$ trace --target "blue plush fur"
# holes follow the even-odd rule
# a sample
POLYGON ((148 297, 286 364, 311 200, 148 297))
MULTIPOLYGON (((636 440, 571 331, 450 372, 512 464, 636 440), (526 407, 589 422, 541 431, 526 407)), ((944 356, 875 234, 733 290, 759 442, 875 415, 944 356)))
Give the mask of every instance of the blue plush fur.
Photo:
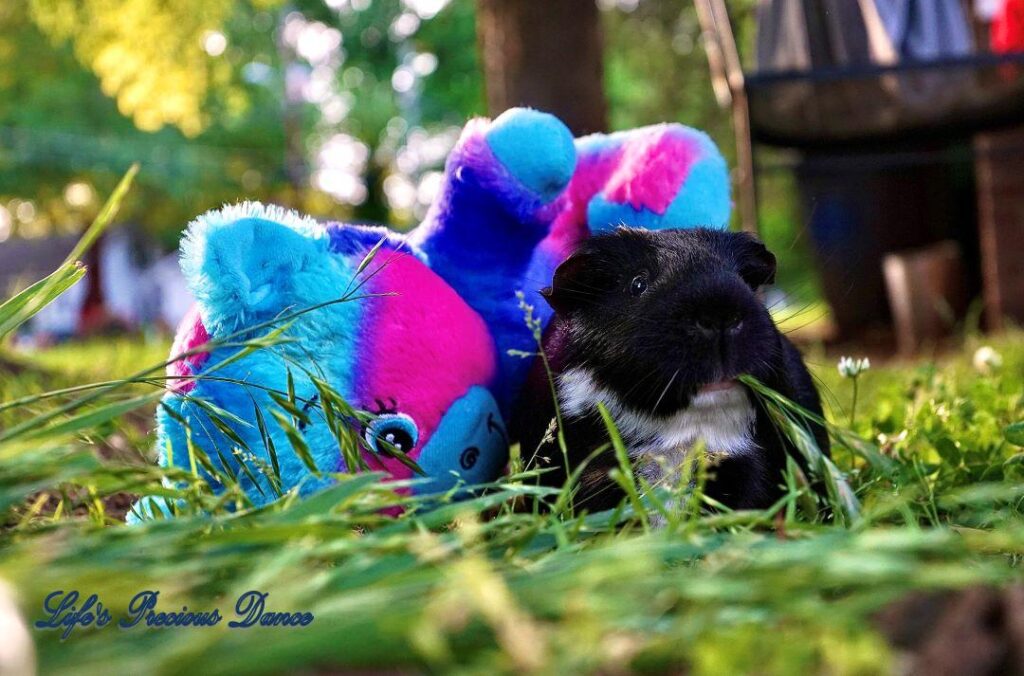
MULTIPOLYGON (((391 363, 370 363, 365 343, 379 338, 371 326, 399 327, 417 314, 389 315, 383 300, 378 304, 362 297, 371 286, 362 286, 400 252, 425 263, 425 255, 401 237, 382 228, 333 224, 323 225, 285 210, 252 203, 207 213, 191 223, 181 245, 183 269, 213 345, 197 370, 202 376, 189 387, 178 387, 165 395, 157 415, 160 464, 194 470, 217 491, 224 489, 213 474, 206 471, 196 451, 206 456, 216 472, 232 476, 256 506, 278 498, 271 479, 277 473, 280 493, 294 490, 305 496, 334 482, 330 474, 347 470, 334 435, 324 422, 314 378, 323 381, 356 408, 374 403, 349 400, 361 385, 356 379, 400 367, 417 356, 399 348, 391 363), (291 417, 270 395, 287 396, 290 373, 297 405, 305 409, 311 421, 299 429, 316 467, 315 472, 299 457, 275 415, 291 417), (257 349, 240 345, 242 341, 263 338, 276 329, 281 331, 274 344, 257 349), (382 245, 377 259, 363 267, 367 254, 382 245), (269 446, 275 449, 280 472, 274 472, 269 446), (347 294, 354 298, 338 303, 347 294)), ((415 457, 429 478, 416 486, 417 493, 447 490, 457 482, 480 483, 496 479, 507 461, 508 442, 503 419, 485 380, 468 380, 465 393, 453 400, 438 401, 440 419, 429 438, 420 436, 411 417, 406 416, 418 438, 415 457)), ((424 340, 437 339, 440 346, 455 335, 484 336, 485 351, 474 356, 461 354, 470 364, 494 358, 484 323, 445 327, 446 317, 424 308, 424 326, 408 326, 424 340)), ((433 383, 449 378, 448 393, 472 372, 441 360, 433 383)), ((130 521, 162 507, 158 501, 144 497, 130 521)), ((440 304, 458 311, 454 294, 440 304)), ((460 321, 474 314, 465 305, 460 321)), ((388 287, 387 293, 402 293, 403 289, 388 287)))
MULTIPOLYGON (((189 422, 193 444, 205 450, 216 468, 237 474, 241 486, 258 504, 275 498, 265 475, 254 471, 257 487, 232 456, 236 445, 211 422, 209 410, 195 401, 198 397, 222 409, 245 423, 231 425, 257 458, 256 465, 270 466, 270 458, 255 420, 254 407, 266 415, 266 428, 278 453, 283 491, 298 487, 303 495, 328 484, 328 478, 316 478, 293 452, 284 432, 268 412, 277 408, 268 392, 287 392, 287 373, 292 372, 298 402, 311 402, 316 392, 310 375, 326 380, 339 392, 350 392, 356 354, 355 343, 363 306, 357 302, 332 303, 289 320, 286 343, 240 355, 244 348, 227 345, 211 351, 206 369, 229 362, 198 382, 188 395, 168 394, 158 415, 159 432, 167 447, 160 449, 162 462, 186 468, 191 466, 184 430, 164 407, 189 422), (250 383, 242 389, 235 382, 250 383)), ((331 250, 345 248, 323 226, 284 210, 247 203, 205 215, 191 224, 182 245, 182 267, 204 314, 204 322, 212 338, 221 338, 240 331, 231 343, 266 335, 274 327, 250 328, 280 316, 337 299, 352 282, 355 270, 352 260, 331 250)), ((324 424, 309 428, 306 441, 321 472, 342 471, 337 446, 324 424)), ((353 240, 381 236, 351 228, 353 240)))
POLYGON ((575 166, 576 152, 572 137, 567 128, 552 115, 529 109, 513 109, 495 119, 486 133, 486 141, 498 162, 506 169, 513 181, 526 189, 527 200, 536 196, 542 204, 551 202, 559 195, 571 179, 575 166))

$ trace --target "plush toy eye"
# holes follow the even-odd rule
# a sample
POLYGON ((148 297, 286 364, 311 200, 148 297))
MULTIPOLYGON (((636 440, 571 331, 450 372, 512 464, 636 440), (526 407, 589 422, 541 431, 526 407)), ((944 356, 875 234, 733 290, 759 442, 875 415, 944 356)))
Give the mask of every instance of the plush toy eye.
POLYGON ((407 454, 411 452, 418 442, 418 429, 413 419, 404 414, 391 413, 381 415, 372 421, 365 429, 364 438, 369 448, 376 453, 387 454, 392 448, 407 454))
POLYGON ((459 461, 462 469, 469 470, 473 468, 478 460, 481 452, 479 448, 475 446, 470 446, 461 453, 459 461))
POLYGON ((643 294, 648 288, 648 280, 646 275, 642 274, 633 278, 629 287, 629 291, 632 296, 637 297, 643 294))

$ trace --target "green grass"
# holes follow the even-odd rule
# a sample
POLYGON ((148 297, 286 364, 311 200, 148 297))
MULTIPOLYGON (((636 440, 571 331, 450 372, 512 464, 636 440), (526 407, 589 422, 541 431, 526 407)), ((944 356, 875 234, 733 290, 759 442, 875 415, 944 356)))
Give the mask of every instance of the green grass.
MULTIPOLYGON (((159 590, 162 609, 218 609, 230 618, 234 600, 247 589, 268 590, 271 609, 313 611, 313 625, 300 629, 194 629, 77 629, 63 642, 56 632, 33 631, 44 673, 172 672, 192 668, 214 673, 254 673, 315 666, 402 666, 487 672, 533 668, 548 672, 636 669, 658 671, 684 664, 698 673, 832 671, 841 673, 887 671, 894 657, 869 620, 873 612, 910 591, 1019 580, 1018 556, 1024 552, 1021 449, 1006 441, 1006 427, 1022 419, 1024 336, 1013 332, 989 343, 1004 357, 1001 370, 983 376, 969 362, 975 343, 940 363, 875 368, 861 376, 859 413, 851 429, 890 461, 885 470, 840 445, 834 455, 863 504, 862 516, 848 527, 814 522, 797 508, 797 494, 775 514, 686 511, 662 530, 648 530, 629 513, 589 515, 519 513, 510 507, 514 497, 536 490, 525 476, 507 478, 486 497, 429 510, 418 504, 398 520, 382 517, 377 508, 399 499, 371 477, 344 478, 338 487, 311 500, 234 513, 194 514, 129 528, 104 517, 102 498, 119 491, 143 492, 157 487, 161 472, 139 467, 136 460, 96 460, 96 444, 134 444, 136 452, 152 457, 152 437, 143 433, 127 439, 115 421, 28 444, 0 443, 0 499, 9 523, 0 536, 0 576, 14 584, 27 617, 38 620, 45 594, 61 588, 96 594, 119 613, 138 590, 159 590), (37 506, 39 491, 65 496, 60 516, 37 506)), ((159 346, 100 340, 41 353, 6 383, 5 397, 46 383, 61 387, 79 378, 128 374, 159 346)), ((825 362, 817 369, 835 421, 846 425, 852 384, 825 362)), ((41 402, 30 407, 35 415, 55 403, 41 402)))
MULTIPOLYGON (((564 491, 541 490, 513 453, 513 472, 471 500, 406 498, 372 474, 338 475, 338 485, 302 502, 289 495, 264 509, 251 508, 226 476, 227 494, 218 497, 189 471, 155 468, 151 416, 161 389, 165 344, 122 339, 63 346, 28 357, 0 355, 0 577, 13 585, 27 620, 41 619, 44 599, 57 589, 97 595, 114 616, 114 625, 73 629, 64 641, 58 631, 32 630, 42 673, 179 673, 241 674, 372 668, 474 673, 678 672, 719 673, 892 673, 899 662, 872 619, 880 609, 914 591, 1008 584, 1021 579, 1020 558, 1024 551, 1024 427, 1024 333, 1010 332, 988 342, 1002 357, 1001 368, 982 374, 970 362, 981 338, 967 338, 961 352, 934 363, 879 365, 859 377, 857 415, 851 415, 852 381, 840 378, 833 359, 816 352, 810 359, 825 396, 834 445, 832 466, 808 443, 799 446, 830 488, 832 519, 823 519, 803 476, 790 472, 785 499, 766 512, 710 511, 699 489, 707 467, 698 467, 694 489, 677 496, 677 508, 666 509, 668 494, 631 479, 626 466, 618 478, 630 496, 619 509, 599 514, 575 514, 564 491), (213 628, 116 628, 132 597, 143 590, 159 591, 159 610, 219 611, 226 619, 213 628), (306 628, 229 628, 236 599, 249 590, 269 591, 268 610, 312 612, 316 619, 306 628), (141 493, 172 497, 180 516, 127 527, 119 519, 126 496, 141 493), (402 517, 387 517, 382 507, 404 505, 402 517), (527 507, 538 500, 552 507, 544 513, 527 507)), ((762 391, 790 438, 804 441, 799 414, 762 391)), ((13 326, 32 311, 25 296, 0 308, 13 326)), ((250 349, 271 349, 279 336, 245 342, 250 349)), ((279 401, 284 411, 298 410, 287 392, 279 401)), ((343 414, 345 403, 323 393, 343 414)))

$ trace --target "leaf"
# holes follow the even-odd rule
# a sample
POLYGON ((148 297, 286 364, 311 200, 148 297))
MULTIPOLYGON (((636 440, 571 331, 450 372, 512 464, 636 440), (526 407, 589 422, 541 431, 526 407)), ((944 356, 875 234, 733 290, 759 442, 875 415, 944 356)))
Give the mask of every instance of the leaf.
POLYGON ((270 458, 273 473, 278 485, 281 483, 281 473, 278 455, 276 451, 276 447, 266 425, 265 418, 260 408, 253 398, 254 417, 255 416, 259 432, 265 448, 270 458))
POLYGON ((1024 447, 1024 421, 1011 424, 1004 428, 1003 433, 1005 440, 1011 444, 1020 447, 1024 447))
POLYGON ((232 449, 232 454, 236 459, 239 466, 253 485, 261 495, 265 497, 266 494, 257 478, 248 465, 244 452, 241 448, 236 447, 232 449))
POLYGON ((426 472, 411 458, 405 452, 384 440, 378 440, 378 447, 379 455, 396 459, 404 466, 420 476, 427 476, 426 472))
POLYGON ((384 473, 363 473, 340 482, 333 486, 324 489, 282 511, 276 520, 283 522, 298 522, 312 516, 327 514, 337 505, 346 501, 385 479, 388 476, 384 473))
POLYGON ((248 444, 242 439, 234 429, 219 417, 214 415, 210 415, 209 419, 214 426, 226 437, 233 443, 246 451, 250 451, 248 444))
POLYGON ((231 422, 233 424, 243 427, 251 427, 252 424, 233 413, 214 404, 208 400, 200 397, 192 397, 187 397, 188 402, 196 405, 206 411, 209 417, 231 422))
POLYGON ((387 237, 382 237, 367 253, 359 263, 353 275, 354 278, 359 276, 370 264, 376 257, 382 247, 387 241, 387 237))
POLYGON ((271 414, 285 433, 293 450, 310 472, 319 478, 322 474, 311 454, 308 445, 302 435, 292 423, 289 417, 277 410, 271 410, 271 414))
POLYGON ((818 480, 823 481, 830 501, 835 512, 848 525, 854 523, 860 517, 860 505, 844 476, 830 459, 822 452, 807 425, 807 421, 825 423, 822 419, 751 377, 742 375, 741 381, 750 387, 754 394, 760 397, 777 429, 784 434, 803 457, 808 467, 818 480))
POLYGON ((76 283, 86 274, 85 266, 75 263, 73 264, 64 264, 51 274, 20 292, 0 305, 0 338, 19 327, 76 283))
POLYGON ((97 216, 58 269, 40 281, 32 285, 0 306, 0 339, 23 324, 35 314, 52 302, 85 275, 85 269, 77 261, 84 255, 111 223, 139 168, 137 163, 132 165, 123 177, 97 216))
POLYGON ((65 265, 78 260, 83 256, 110 225, 120 208, 122 202, 140 168, 138 163, 133 163, 124 175, 92 223, 66 258, 65 265))
POLYGON ((268 392, 270 398, 282 409, 288 412, 293 420, 293 425, 297 426, 300 424, 306 425, 310 424, 310 419, 308 413, 300 408, 294 400, 280 395, 274 392, 268 392))
POLYGON ((943 436, 934 441, 934 447, 941 458, 948 464, 952 466, 959 465, 962 459, 962 454, 953 439, 947 436, 943 436))
POLYGON ((18 436, 26 440, 54 438, 86 430, 91 430, 106 422, 117 418, 128 412, 132 411, 157 401, 163 396, 163 392, 156 392, 126 400, 104 405, 80 414, 68 418, 62 422, 53 425, 42 427, 36 427, 33 431, 30 425, 21 435, 12 430, 0 437, 0 441, 5 441, 18 436))
POLYGON ((634 510, 646 524, 647 519, 646 510, 642 503, 633 470, 632 464, 625 445, 610 413, 603 403, 599 402, 598 409, 608 433, 618 464, 618 470, 613 477, 626 493, 634 510))

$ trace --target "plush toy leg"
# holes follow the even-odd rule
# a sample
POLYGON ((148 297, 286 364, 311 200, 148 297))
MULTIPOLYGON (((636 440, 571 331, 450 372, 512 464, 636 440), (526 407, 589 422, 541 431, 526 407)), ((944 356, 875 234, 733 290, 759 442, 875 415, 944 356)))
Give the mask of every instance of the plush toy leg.
MULTIPOLYGON (((528 109, 512 109, 491 122, 480 120, 470 121, 449 158, 441 191, 423 224, 411 236, 411 242, 426 254, 429 264, 485 319, 494 337, 499 353, 501 375, 498 380, 505 384, 504 372, 524 360, 507 354, 510 349, 530 350, 534 341, 526 328, 514 292, 527 285, 542 287, 547 281, 524 279, 536 245, 548 234, 556 199, 568 183, 575 167, 575 148, 570 131, 554 116, 528 109)), ((502 411, 507 412, 511 391, 507 387, 495 393, 502 411)))
POLYGON ((678 124, 665 124, 630 131, 578 143, 580 165, 605 174, 600 180, 590 182, 597 191, 591 195, 578 196, 586 206, 586 221, 592 234, 609 231, 623 224, 651 229, 706 227, 720 229, 727 228, 731 209, 728 169, 714 142, 704 133, 678 124), (608 152, 610 146, 615 146, 612 154, 608 152))
MULTIPOLYGON (((411 240, 430 256, 431 267, 437 270, 448 265, 459 267, 467 265, 490 271, 488 276, 498 276, 523 264, 537 244, 547 234, 549 218, 545 218, 544 208, 551 204, 568 183, 574 171, 576 154, 571 133, 555 116, 529 109, 516 108, 508 111, 491 122, 484 119, 470 120, 449 157, 441 190, 425 220, 411 235, 411 240), (490 268, 491 264, 499 264, 499 269, 490 268)), ((449 278, 448 270, 442 270, 442 277, 449 278)))
POLYGON ((506 193, 514 206, 531 213, 538 207, 551 202, 564 190, 574 171, 576 158, 573 140, 568 128, 555 116, 531 109, 517 108, 505 112, 491 123, 485 134, 486 141, 496 159, 515 180, 506 193))

